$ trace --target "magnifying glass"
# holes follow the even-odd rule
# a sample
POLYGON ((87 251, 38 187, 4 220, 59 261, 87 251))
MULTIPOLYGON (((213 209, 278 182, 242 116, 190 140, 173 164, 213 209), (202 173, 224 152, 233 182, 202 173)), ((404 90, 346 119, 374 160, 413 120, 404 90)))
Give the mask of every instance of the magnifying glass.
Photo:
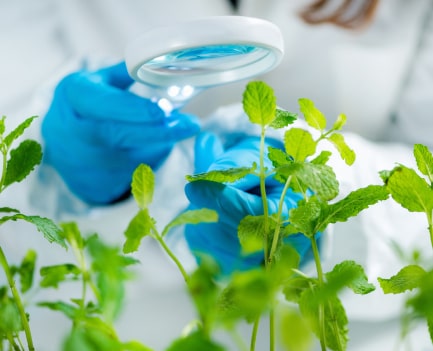
POLYGON ((282 34, 278 27, 272 23, 262 19, 240 16, 214 16, 163 26, 155 27, 135 39, 127 46, 125 56, 126 66, 131 77, 136 81, 143 84, 146 90, 145 95, 159 104, 162 109, 168 113, 173 109, 180 107, 202 90, 219 85, 230 83, 255 76, 271 70, 279 64, 284 52, 282 34))

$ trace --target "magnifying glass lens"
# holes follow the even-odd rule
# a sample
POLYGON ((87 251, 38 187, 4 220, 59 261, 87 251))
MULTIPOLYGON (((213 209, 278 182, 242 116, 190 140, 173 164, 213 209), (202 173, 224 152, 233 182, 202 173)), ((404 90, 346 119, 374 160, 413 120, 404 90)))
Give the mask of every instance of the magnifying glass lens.
POLYGON ((211 46, 204 46, 193 48, 189 48, 173 52, 159 56, 145 63, 142 67, 143 69, 156 71, 160 73, 175 74, 190 74, 195 72, 200 73, 207 71, 215 71, 229 70, 250 64, 262 59, 264 56, 269 55, 269 51, 259 47, 250 45, 213 45, 211 46))

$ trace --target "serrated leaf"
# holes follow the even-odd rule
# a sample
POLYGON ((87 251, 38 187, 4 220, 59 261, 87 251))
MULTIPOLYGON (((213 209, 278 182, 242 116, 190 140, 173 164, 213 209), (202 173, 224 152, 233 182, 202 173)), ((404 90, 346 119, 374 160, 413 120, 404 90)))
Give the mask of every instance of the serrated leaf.
POLYGON ((294 226, 298 232, 300 232, 309 237, 312 237, 316 232, 317 219, 319 218, 321 211, 321 206, 316 197, 311 197, 308 202, 304 201, 300 201, 297 207, 290 210, 289 218, 292 226, 294 226))
POLYGON ((40 270, 41 279, 40 286, 45 288, 50 287, 58 288, 59 283, 64 282, 69 276, 72 280, 76 280, 81 273, 81 271, 76 265, 72 264, 64 263, 66 264, 62 264, 42 267, 40 270))
POLYGON ((249 254, 263 250, 264 246, 264 239, 265 235, 264 230, 264 220, 263 216, 252 216, 248 215, 242 219, 238 226, 238 237, 241 245, 242 253, 249 254))
POLYGON ((15 182, 19 182, 26 178, 28 174, 29 174, 33 171, 34 167, 40 163, 42 158, 42 150, 40 144, 33 140, 24 140, 17 148, 10 151, 10 157, 7 162, 6 173, 5 179, 2 187, 6 187, 15 182))
POLYGON ((418 212, 431 213, 433 209, 433 191, 424 179, 419 176, 414 170, 403 166, 397 166, 392 172, 386 182, 386 187, 394 200, 409 211, 414 212, 418 212))
POLYGON ((61 235, 61 231, 59 227, 50 219, 38 216, 29 216, 19 213, 11 216, 5 216, 0 218, 0 224, 10 220, 14 221, 19 220, 24 220, 35 225, 38 231, 42 233, 47 240, 51 243, 54 242, 67 249, 67 246, 64 239, 61 235))
POLYGON ((298 99, 299 103, 300 109, 303 114, 307 124, 317 130, 322 131, 326 128, 326 118, 319 109, 318 110, 311 100, 304 98, 298 99))
POLYGON ((287 130, 284 136, 284 141, 285 149, 286 153, 292 157, 296 161, 301 162, 305 161, 307 157, 313 155, 316 151, 316 143, 313 138, 309 132, 303 129, 299 128, 292 128, 287 130))
POLYGON ((12 142, 22 135, 26 129, 30 126, 33 121, 38 116, 31 116, 18 125, 17 127, 4 138, 4 142, 7 146, 8 148, 12 143, 12 142))
POLYGON ((273 89, 263 82, 256 81, 248 83, 243 94, 243 106, 244 110, 248 116, 251 123, 266 126, 274 121, 276 113, 276 98, 274 94, 273 89))
POLYGON ((299 181, 310 189, 318 198, 322 200, 327 201, 334 199, 338 195, 339 189, 339 184, 335 174, 332 168, 326 165, 320 164, 304 163, 297 171, 295 175, 298 180, 299 181))
MULTIPOLYGON (((342 303, 337 296, 331 296, 324 303, 324 337, 326 346, 332 350, 346 350, 348 339, 348 319, 342 303)), ((301 295, 299 302, 300 310, 303 316, 309 321, 311 328, 318 338, 320 337, 319 316, 321 315, 319 312, 319 300, 311 290, 305 290, 301 295)))
POLYGON ((343 287, 347 287, 351 289, 354 293, 363 295, 371 292, 375 290, 375 286, 367 281, 368 279, 362 266, 351 260, 346 260, 334 266, 333 270, 327 273, 326 274, 326 289, 330 290, 332 294, 338 293, 343 287))
POLYGON ((152 201, 153 197, 155 183, 154 174, 152 170, 149 166, 144 164, 140 164, 136 169, 133 174, 131 188, 132 194, 134 198, 140 209, 147 208, 152 201))
POLYGON ((164 229, 161 234, 162 238, 164 236, 174 227, 187 224, 211 223, 218 222, 218 213, 212 209, 202 208, 204 209, 190 210, 181 213, 168 224, 164 229))
POLYGON ((282 150, 278 148, 270 147, 268 147, 268 157, 272 164, 275 168, 285 165, 293 163, 293 160, 282 150))
POLYGON ((416 160, 417 166, 420 172, 425 175, 432 181, 433 179, 433 156, 429 149, 424 145, 420 144, 415 144, 414 147, 414 155, 416 160))
POLYGON ((224 170, 218 170, 210 171, 206 173, 201 173, 193 175, 187 175, 186 178, 189 182, 204 180, 222 183, 231 183, 243 178, 254 171, 255 167, 251 168, 247 167, 241 167, 239 168, 232 168, 224 170))
POLYGON ((392 293, 393 294, 399 294, 404 292, 418 287, 422 279, 426 276, 427 272, 421 267, 417 265, 410 265, 403 268, 395 275, 387 279, 378 277, 378 280, 383 291, 386 294, 392 293))
POLYGON ((322 231, 329 223, 345 222, 351 217, 358 215, 363 210, 376 203, 388 199, 388 193, 383 186, 375 185, 371 185, 366 187, 355 190, 343 199, 333 204, 323 207, 319 223, 318 231, 322 231))
POLYGON ((294 123, 294 122, 297 118, 297 114, 293 113, 283 110, 277 108, 276 111, 276 116, 272 123, 269 125, 271 128, 278 129, 283 128, 289 125, 294 123))
POLYGON ((333 144, 337 149, 339 153, 341 158, 344 160, 347 165, 352 165, 355 161, 356 157, 355 153, 346 143, 343 135, 339 133, 332 133, 328 138, 329 141, 333 143, 333 144))
POLYGON ((126 240, 123 247, 123 253, 129 253, 133 252, 137 250, 141 242, 142 238, 146 236, 151 234, 153 224, 153 220, 150 216, 147 209, 142 209, 133 217, 124 233, 126 240))

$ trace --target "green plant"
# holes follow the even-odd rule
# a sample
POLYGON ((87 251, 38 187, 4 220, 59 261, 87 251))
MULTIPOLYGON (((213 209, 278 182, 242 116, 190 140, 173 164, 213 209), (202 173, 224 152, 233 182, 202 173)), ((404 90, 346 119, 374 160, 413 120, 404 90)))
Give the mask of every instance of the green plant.
MULTIPOLYGON (((433 156, 431 152, 425 145, 419 144, 414 144, 413 154, 416 161, 417 170, 403 165, 398 165, 390 171, 382 171, 381 175, 387 189, 394 200, 410 212, 419 212, 425 214, 427 223, 427 231, 429 235, 431 244, 433 249, 433 156)), ((433 291, 433 271, 431 266, 422 265, 421 262, 415 262, 404 267, 395 275, 389 278, 378 278, 381 288, 385 294, 399 294, 414 290, 416 292, 406 299, 406 314, 403 319, 404 323, 403 330, 403 337, 410 329, 410 325, 415 321, 422 319, 426 321, 431 338, 433 341, 433 304, 431 298, 433 291)))
MULTIPOLYGON (((0 263, 6 278, 8 286, 0 286, 0 349, 3 349, 3 344, 8 343, 13 350, 20 350, 24 349, 20 336, 20 331, 25 334, 28 350, 34 350, 32 335, 28 322, 28 318, 23 301, 22 294, 26 293, 31 287, 33 282, 33 274, 37 253, 31 250, 26 254, 19 266, 12 266, 8 263, 7 256, 0 244, 0 263), (15 279, 18 275, 20 283, 17 287, 15 279)), ((41 146, 36 141, 28 139, 21 142, 16 148, 11 148, 29 126, 36 117, 34 116, 27 119, 10 132, 6 133, 5 115, 0 121, 0 149, 2 160, 2 170, 0 182, 0 193, 15 183, 22 182, 40 161, 42 157, 41 146)), ((49 242, 54 242, 64 247, 66 246, 57 226, 49 219, 38 216, 26 215, 22 213, 17 209, 3 206, 0 211, 3 215, 0 219, 0 224, 10 221, 23 220, 33 224, 49 242)))
MULTIPOLYGON (((185 279, 188 288, 195 303, 200 321, 195 332, 176 341, 168 350, 173 351, 185 350, 224 349, 212 341, 212 331, 221 326, 232 332, 237 322, 245 319, 253 324, 249 350, 254 350, 259 322, 263 314, 270 314, 270 350, 275 350, 275 313, 278 303, 278 294, 283 292, 290 306, 297 305, 298 309, 287 309, 283 314, 283 323, 287 328, 284 340, 286 348, 290 350, 307 350, 311 332, 318 336, 322 350, 345 350, 347 345, 348 321, 338 294, 345 286, 360 294, 367 294, 375 288, 368 282, 362 267, 352 261, 341 262, 329 273, 322 272, 317 234, 326 230, 329 224, 344 221, 359 214, 362 210, 389 196, 384 186, 376 185, 356 190, 344 198, 331 203, 339 193, 338 182, 332 168, 326 164, 331 156, 331 151, 316 152, 321 141, 328 140, 333 144, 349 166, 354 162, 355 154, 346 144, 343 135, 338 132, 345 123, 345 116, 341 115, 330 129, 326 131, 326 119, 309 99, 299 99, 300 107, 308 126, 319 133, 315 139, 309 130, 296 127, 289 128, 284 135, 284 150, 274 148, 264 149, 267 128, 284 128, 297 119, 294 114, 277 109, 272 89, 263 82, 252 82, 247 85, 243 98, 244 109, 251 123, 259 125, 261 129, 260 157, 259 165, 186 176, 189 181, 207 181, 229 183, 250 175, 259 177, 264 213, 259 216, 247 216, 241 222, 238 229, 240 243, 245 254, 262 250, 264 265, 248 271, 234 272, 230 279, 225 285, 217 284, 218 272, 210 257, 205 259, 196 272, 189 276, 175 259, 185 279), (283 240, 294 233, 302 233, 310 240, 317 273, 317 277, 309 277, 300 269, 298 253, 283 240), (267 205, 265 181, 267 177, 273 177, 283 184, 278 213, 270 214, 267 205), (302 193, 304 198, 288 213, 283 213, 283 202, 288 189, 302 193), (274 169, 265 169, 264 157, 269 157, 273 164, 274 169), (303 321, 296 324, 301 330, 293 332, 291 324, 294 320, 303 321), (296 338, 301 334, 307 338, 296 338)), ((150 234, 164 246, 162 239, 166 230, 159 235, 147 213, 147 207, 153 187, 150 169, 141 167, 134 176, 133 189, 140 211, 134 218, 127 232, 128 240, 133 242, 136 250, 139 238, 150 234)), ((204 220, 214 220, 214 213, 205 211, 196 223, 204 220)), ((175 219, 174 224, 185 224, 189 221, 175 219)), ((181 216, 191 217, 188 212, 181 216)))
MULTIPOLYGON (((233 272, 227 279, 221 280, 219 268, 212 257, 202 256, 196 270, 188 272, 166 242, 166 236, 173 227, 218 221, 217 213, 209 209, 189 210, 181 213, 160 231, 148 208, 153 201, 156 180, 151 168, 143 164, 136 168, 132 178, 132 194, 138 208, 125 231, 123 249, 105 244, 96 234, 83 236, 76 223, 63 223, 58 226, 49 219, 21 214, 18 210, 9 208, 0 209, 5 215, 0 222, 22 219, 35 224, 48 240, 73 251, 76 261, 44 267, 40 270, 40 288, 54 288, 71 281, 81 286, 81 294, 69 300, 43 301, 38 305, 64 314, 72 323, 71 331, 65 338, 63 349, 69 351, 124 350, 145 351, 150 349, 137 341, 120 341, 113 324, 123 307, 125 285, 130 278, 129 268, 138 261, 132 255, 138 250, 144 237, 150 237, 157 241, 177 266, 196 309, 197 320, 192 320, 187 333, 170 342, 167 351, 222 351, 228 348, 214 335, 219 328, 228 333, 239 350, 255 350, 260 321, 266 316, 269 320, 269 350, 274 351, 277 346, 276 334, 279 330, 284 350, 309 351, 316 335, 322 350, 347 350, 349 320, 338 295, 347 288, 358 294, 367 294, 373 290, 361 266, 353 261, 342 261, 329 272, 323 272, 319 248, 320 234, 325 235, 328 225, 346 221, 370 206, 389 197, 399 198, 391 185, 410 180, 413 175, 405 167, 381 173, 386 185, 371 185, 354 191, 344 197, 340 194, 337 177, 329 163, 332 152, 318 146, 324 142, 330 142, 349 167, 355 160, 355 155, 340 132, 347 119, 341 114, 328 130, 326 118, 309 99, 300 99, 299 104, 306 126, 291 125, 299 116, 277 108, 272 88, 262 82, 250 82, 243 95, 243 107, 251 123, 260 126, 260 159, 251 166, 186 176, 188 181, 231 183, 246 176, 258 176, 264 212, 257 216, 246 216, 237 228, 242 254, 263 253, 263 265, 248 270, 233 272), (298 254, 286 239, 299 232, 310 241, 315 274, 307 274, 298 254), (277 213, 270 213, 267 204, 266 179, 274 177, 282 186, 277 213), (283 148, 264 148, 268 128, 284 129, 283 148), (283 202, 288 190, 302 194, 302 198, 292 210, 284 211, 283 202), (251 337, 246 343, 237 332, 238 324, 246 321, 251 325, 251 337), (273 167, 265 168, 265 157, 271 161, 273 167)), ((34 348, 21 295, 32 288, 36 253, 30 250, 18 267, 10 266, 0 247, 0 260, 10 287, 0 287, 0 349, 26 350, 19 336, 24 331, 30 351, 34 348), (20 294, 14 280, 16 276, 20 277, 20 294)), ((41 149, 36 141, 23 141, 17 149, 10 150, 11 145, 31 123, 33 116, 4 138, 4 117, 0 125, 1 147, 3 158, 3 170, 0 190, 24 178, 41 161, 41 149)), ((427 277, 433 273, 411 266, 403 271, 405 288, 418 287, 419 293, 408 303, 418 315, 424 313, 430 326, 433 320, 418 308, 427 300, 432 288, 427 277)), ((433 201, 430 195, 431 185, 419 182, 410 189, 423 194, 408 209, 426 212, 431 233, 433 201)), ((433 173, 433 156, 420 146, 416 146, 416 155, 421 172, 430 178, 433 173)), ((380 283, 396 293, 398 277, 380 283)), ((414 194, 401 193, 405 203, 414 194)))

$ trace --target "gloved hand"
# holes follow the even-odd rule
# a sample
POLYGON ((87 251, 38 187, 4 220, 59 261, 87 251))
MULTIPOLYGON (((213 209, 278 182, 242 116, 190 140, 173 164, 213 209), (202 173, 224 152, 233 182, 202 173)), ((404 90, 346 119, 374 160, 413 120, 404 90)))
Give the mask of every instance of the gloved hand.
MULTIPOLYGON (((262 264, 264 256, 262 252, 255 253, 247 256, 241 254, 241 249, 237 235, 237 228, 242 218, 248 215, 258 215, 263 214, 263 207, 259 189, 259 178, 252 174, 232 184, 224 184, 208 181, 195 181, 186 185, 185 192, 192 206, 199 208, 205 207, 217 211, 219 215, 219 222, 186 226, 185 233, 186 239, 192 252, 198 255, 202 253, 210 255, 219 263, 223 275, 229 274, 235 270, 243 270, 262 264)), ((209 133, 201 133, 197 138, 195 146, 195 169, 197 173, 212 170, 219 170, 236 167, 250 167, 254 161, 259 165, 259 138, 253 137, 247 137, 229 149, 225 151, 220 141, 216 136, 209 133)), ((268 179, 266 186, 268 205, 270 214, 277 212, 279 200, 283 185, 273 179, 268 179)), ((296 234, 288 237, 284 240, 296 248, 302 259, 310 248, 310 240, 301 234, 296 234)), ((283 212, 287 213, 289 209, 294 207, 301 198, 300 194, 288 191, 285 200, 283 212)), ((267 144, 276 147, 284 147, 281 143, 275 140, 268 140, 267 144)), ((265 163, 265 167, 272 167, 268 158, 265 163)))
POLYGON ((144 163, 156 169, 164 162, 176 142, 194 135, 199 132, 199 124, 196 117, 175 111, 167 118, 158 105, 127 90, 134 81, 129 77, 124 62, 94 72, 80 71, 67 76, 57 86, 52 103, 42 123, 42 135, 45 143, 44 162, 54 167, 62 177, 72 192, 89 203, 102 204, 114 202, 129 193, 132 173, 140 163, 144 163))

